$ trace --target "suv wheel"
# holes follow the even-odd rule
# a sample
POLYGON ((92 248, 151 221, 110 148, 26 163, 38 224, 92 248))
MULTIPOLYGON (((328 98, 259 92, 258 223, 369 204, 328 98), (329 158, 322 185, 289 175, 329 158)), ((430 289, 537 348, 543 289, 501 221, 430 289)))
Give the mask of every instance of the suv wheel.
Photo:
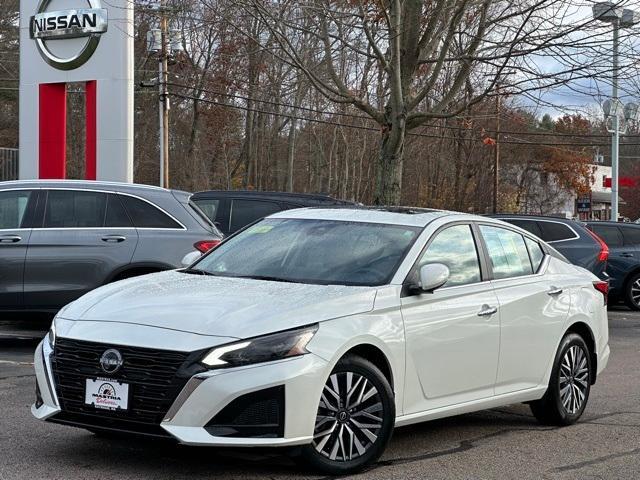
POLYGON ((300 459, 305 461, 315 469, 327 474, 342 475, 355 472, 378 459, 383 452, 392 434, 395 421, 395 401, 390 385, 380 370, 370 362, 357 356, 349 356, 340 360, 326 382, 317 411, 313 442, 302 449, 300 459))
POLYGON ((533 402, 529 405, 534 415, 542 424, 555 425, 570 425, 576 422, 581 416, 587 404, 591 387, 592 369, 590 354, 587 346, 582 337, 574 333, 569 333, 563 339, 557 352, 547 391, 542 399, 533 402))
POLYGON ((628 281, 626 287, 625 298, 625 302, 627 306, 633 310, 640 311, 640 273, 638 273, 633 275, 628 281))

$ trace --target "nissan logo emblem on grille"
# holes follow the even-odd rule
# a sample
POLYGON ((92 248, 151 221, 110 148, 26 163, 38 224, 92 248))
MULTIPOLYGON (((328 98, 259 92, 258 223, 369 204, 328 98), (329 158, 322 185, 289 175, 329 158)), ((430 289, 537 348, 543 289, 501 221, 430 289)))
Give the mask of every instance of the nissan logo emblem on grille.
POLYGON ((100 359, 100 365, 103 371, 108 374, 112 374, 118 371, 124 362, 121 354, 118 350, 114 349, 107 349, 102 355, 100 359))
POLYGON ((77 68, 83 64, 92 56, 98 45, 101 35, 107 31, 108 23, 108 15, 106 9, 101 8, 100 0, 85 0, 87 8, 82 8, 54 11, 47 11, 51 0, 40 0, 35 15, 31 17, 30 26, 30 36, 36 43, 39 51, 47 63, 55 68, 62 70, 69 70, 77 68), (61 56, 57 54, 48 46, 47 42, 68 39, 81 38, 87 36, 87 40, 77 53, 61 56))

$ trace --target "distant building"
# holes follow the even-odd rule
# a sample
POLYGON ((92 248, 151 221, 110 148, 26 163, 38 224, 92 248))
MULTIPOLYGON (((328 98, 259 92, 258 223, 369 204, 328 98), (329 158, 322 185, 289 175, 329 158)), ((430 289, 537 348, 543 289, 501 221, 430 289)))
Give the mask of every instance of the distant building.
MULTIPOLYGON (((603 165, 595 165, 595 170, 590 194, 580 198, 576 198, 575 201, 573 217, 583 220, 611 220, 611 215, 612 191, 610 186, 605 186, 605 184, 610 185, 610 180, 612 176, 612 167, 603 165)), ((623 206, 626 202, 619 196, 619 204, 623 206)))

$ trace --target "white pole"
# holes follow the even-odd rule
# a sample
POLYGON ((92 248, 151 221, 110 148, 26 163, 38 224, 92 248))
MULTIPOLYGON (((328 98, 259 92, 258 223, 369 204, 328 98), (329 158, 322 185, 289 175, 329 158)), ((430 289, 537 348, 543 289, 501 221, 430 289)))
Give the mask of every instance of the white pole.
POLYGON ((613 119, 614 125, 614 131, 612 135, 612 145, 611 149, 612 161, 612 195, 611 220, 618 221, 619 208, 618 201, 618 197, 619 179, 618 175, 619 163, 619 132, 618 99, 618 67, 619 31, 619 19, 613 21, 613 67, 612 90, 613 101, 616 106, 616 114, 613 119))

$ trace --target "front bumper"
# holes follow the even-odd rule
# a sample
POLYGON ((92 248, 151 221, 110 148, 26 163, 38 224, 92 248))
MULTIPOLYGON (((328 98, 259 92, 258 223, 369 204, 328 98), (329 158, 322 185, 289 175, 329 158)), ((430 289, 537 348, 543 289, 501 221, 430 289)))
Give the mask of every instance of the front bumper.
MULTIPOLYGON (((262 364, 223 370, 215 370, 193 375, 175 399, 159 426, 178 442, 189 445, 214 446, 286 446, 307 444, 312 441, 316 412, 324 382, 329 373, 329 364, 315 354, 308 354, 300 357, 262 364), (214 436, 204 428, 216 415, 237 398, 250 393, 280 386, 284 388, 284 434, 276 438, 214 436)), ((68 424, 90 429, 95 426, 90 421, 71 421, 57 399, 53 372, 48 357, 47 346, 41 343, 37 348, 34 358, 37 384, 40 391, 41 401, 34 404, 31 409, 34 416, 39 419, 68 424)))
POLYGON ((598 378, 600 375, 607 366, 609 361, 610 355, 610 348, 608 344, 604 347, 603 351, 598 354, 597 371, 598 378))

